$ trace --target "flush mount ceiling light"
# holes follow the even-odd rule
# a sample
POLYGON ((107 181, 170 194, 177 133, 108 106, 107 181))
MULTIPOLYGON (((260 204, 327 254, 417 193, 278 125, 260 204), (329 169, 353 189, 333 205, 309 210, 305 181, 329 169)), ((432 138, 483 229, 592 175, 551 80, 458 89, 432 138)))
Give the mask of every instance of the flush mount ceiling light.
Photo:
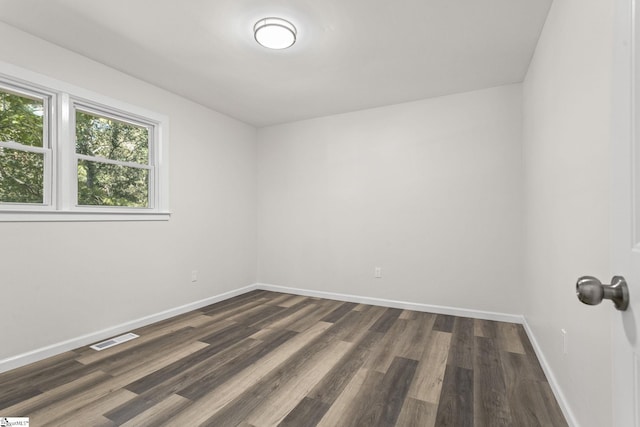
POLYGON ((295 26, 291 23, 283 19, 271 17, 259 20, 254 26, 254 36, 256 41, 263 46, 272 49, 284 49, 288 48, 294 44, 296 40, 297 31, 295 26))

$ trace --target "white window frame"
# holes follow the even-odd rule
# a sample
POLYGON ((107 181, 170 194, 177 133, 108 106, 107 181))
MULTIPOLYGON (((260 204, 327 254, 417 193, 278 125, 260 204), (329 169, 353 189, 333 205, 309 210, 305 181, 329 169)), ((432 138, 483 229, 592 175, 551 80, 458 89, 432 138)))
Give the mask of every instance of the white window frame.
POLYGON ((169 188, 168 169, 168 118, 163 115, 104 96, 0 61, 0 88, 4 87, 12 93, 45 100, 45 107, 49 109, 45 126, 47 135, 42 148, 2 142, 0 146, 45 154, 44 204, 34 204, 0 203, 0 222, 46 221, 147 221, 168 220, 170 216, 168 193, 169 188), (113 119, 147 127, 149 131, 149 207, 84 206, 77 203, 77 160, 83 156, 76 153, 75 134, 75 109, 113 119))
POLYGON ((106 108, 104 106, 77 99, 70 99, 70 108, 69 121, 71 129, 76 129, 75 119, 77 110, 89 114, 135 125, 145 127, 149 133, 149 151, 148 164, 144 166, 139 164, 119 161, 79 154, 75 150, 75 143, 73 158, 74 156, 73 169, 77 171, 77 161, 84 160, 149 170, 148 199, 148 207, 144 208, 134 207, 94 206, 78 205, 77 197, 78 193, 77 180, 77 176, 73 183, 74 189, 72 199, 74 209, 80 209, 94 211, 101 211, 105 209, 126 211, 131 210, 138 211, 142 209, 153 210, 157 201, 155 197, 158 191, 157 186, 158 179, 157 172, 157 151, 155 146, 157 124, 146 119, 106 108))
POLYGON ((42 147, 36 147, 21 144, 19 141, 0 141, 0 147, 26 152, 41 154, 43 155, 43 203, 39 204, 10 203, 0 204, 0 209, 16 211, 26 209, 31 209, 44 210, 50 207, 53 194, 52 187, 54 163, 52 159, 53 155, 53 151, 52 146, 55 140, 55 124, 54 110, 51 105, 55 102, 55 93, 42 90, 38 88, 25 86, 14 82, 8 82, 0 79, 0 90, 27 98, 40 100, 43 104, 43 143, 42 147))

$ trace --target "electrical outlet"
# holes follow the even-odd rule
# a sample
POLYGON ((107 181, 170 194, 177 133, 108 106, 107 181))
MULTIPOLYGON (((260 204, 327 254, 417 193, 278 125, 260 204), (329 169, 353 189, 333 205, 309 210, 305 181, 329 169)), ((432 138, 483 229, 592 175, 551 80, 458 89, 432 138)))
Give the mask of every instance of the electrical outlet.
POLYGON ((195 283, 196 282, 198 281, 198 270, 192 270, 191 273, 191 282, 195 283))
POLYGON ((381 267, 375 267, 374 270, 374 277, 377 278, 381 278, 382 276, 381 267))
POLYGON ((565 329, 561 329, 562 339, 562 343, 563 353, 564 355, 568 355, 568 339, 567 332, 565 329))

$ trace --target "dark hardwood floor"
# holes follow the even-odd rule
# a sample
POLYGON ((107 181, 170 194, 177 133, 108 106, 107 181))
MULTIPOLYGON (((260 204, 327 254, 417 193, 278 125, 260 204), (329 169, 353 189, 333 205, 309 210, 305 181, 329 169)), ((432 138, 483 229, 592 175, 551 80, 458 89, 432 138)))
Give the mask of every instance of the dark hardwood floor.
POLYGON ((519 325, 335 301, 262 291, 255 291, 134 331, 141 337, 98 353, 86 346, 0 375, 0 416, 30 417, 31 426, 256 426, 326 426, 427 426, 567 426, 523 328, 519 325))

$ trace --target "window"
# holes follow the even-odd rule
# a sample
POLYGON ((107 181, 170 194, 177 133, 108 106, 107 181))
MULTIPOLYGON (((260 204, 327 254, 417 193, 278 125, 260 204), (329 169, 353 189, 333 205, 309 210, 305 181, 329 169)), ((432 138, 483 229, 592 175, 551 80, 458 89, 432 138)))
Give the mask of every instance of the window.
POLYGON ((153 138, 153 127, 142 123, 126 122, 76 105, 75 112, 75 146, 77 162, 77 203, 81 206, 116 206, 148 208, 150 204, 150 178, 153 174, 153 167, 150 163, 150 142, 153 138))
POLYGON ((14 79, 0 74, 0 221, 81 220, 147 220, 168 219, 167 187, 168 182, 166 137, 168 120, 163 116, 24 71, 34 77, 35 82, 14 79), (46 80, 47 86, 36 80, 46 80))
POLYGON ((48 173, 51 167, 51 153, 48 134, 49 106, 49 96, 23 90, 3 84, 0 88, 0 203, 44 205, 48 203, 46 188, 49 186, 48 173))

